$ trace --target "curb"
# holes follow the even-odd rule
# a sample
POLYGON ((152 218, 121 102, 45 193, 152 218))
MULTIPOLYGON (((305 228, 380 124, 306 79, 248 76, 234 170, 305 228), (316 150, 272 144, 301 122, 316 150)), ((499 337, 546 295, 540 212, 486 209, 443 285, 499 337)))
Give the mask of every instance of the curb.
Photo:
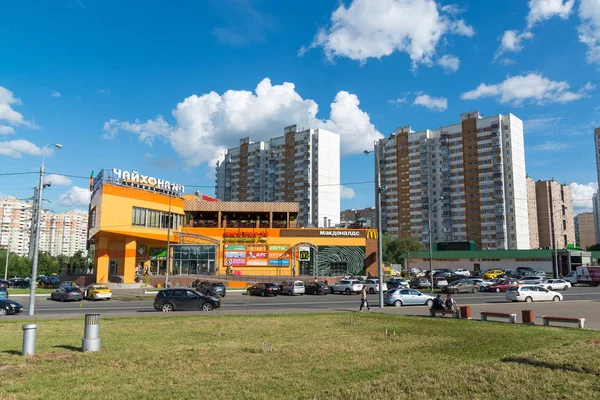
MULTIPOLYGON (((10 294, 9 292, 9 298, 16 297, 28 297, 31 295, 27 294, 10 294)), ((39 297, 45 296, 48 297, 51 295, 49 294, 37 294, 34 296, 39 297)))
MULTIPOLYGON (((229 293, 244 293, 247 291, 244 289, 227 289, 226 292, 229 293)), ((158 292, 158 290, 146 290, 145 289, 144 294, 157 294, 158 292)))

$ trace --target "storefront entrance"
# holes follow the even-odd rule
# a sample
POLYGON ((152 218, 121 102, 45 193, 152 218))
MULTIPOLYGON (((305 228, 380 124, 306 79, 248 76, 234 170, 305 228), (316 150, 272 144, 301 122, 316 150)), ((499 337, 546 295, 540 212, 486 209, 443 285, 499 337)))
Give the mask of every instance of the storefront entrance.
POLYGON ((173 252, 172 275, 214 275, 217 268, 216 263, 217 245, 173 245, 173 252))

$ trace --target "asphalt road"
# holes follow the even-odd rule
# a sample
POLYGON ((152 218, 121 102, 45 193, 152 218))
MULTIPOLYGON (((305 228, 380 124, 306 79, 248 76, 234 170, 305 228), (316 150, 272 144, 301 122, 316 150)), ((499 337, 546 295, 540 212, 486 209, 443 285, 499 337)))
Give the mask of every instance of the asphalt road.
MULTIPOLYGON (((563 292, 565 302, 557 303, 553 302, 535 303, 514 303, 505 301, 505 293, 475 293, 454 295, 458 305, 472 305, 473 318, 478 318, 480 310, 516 313, 520 316, 520 309, 533 309, 540 322, 543 315, 586 317, 586 327, 600 330, 600 288, 576 287, 563 292)), ((224 314, 260 314, 271 313, 275 314, 309 312, 357 311, 360 304, 360 295, 329 294, 324 296, 307 295, 290 297, 283 295, 265 298, 253 296, 247 296, 243 293, 228 293, 224 299, 221 311, 224 314)), ((55 302, 44 296, 37 297, 35 319, 55 319, 79 317, 86 313, 99 313, 104 316, 121 316, 166 315, 153 309, 153 296, 148 296, 148 300, 118 300, 119 294, 115 291, 115 299, 108 301, 55 302)), ((427 310, 425 306, 387 307, 383 310, 378 309, 377 295, 369 295, 369 302, 373 311, 391 313, 414 315, 427 315, 427 310)), ((5 318, 31 319, 27 316, 28 299, 23 297, 13 299, 22 303, 25 309, 20 316, 9 316, 5 318)), ((192 314, 196 312, 177 312, 173 315, 192 314)))

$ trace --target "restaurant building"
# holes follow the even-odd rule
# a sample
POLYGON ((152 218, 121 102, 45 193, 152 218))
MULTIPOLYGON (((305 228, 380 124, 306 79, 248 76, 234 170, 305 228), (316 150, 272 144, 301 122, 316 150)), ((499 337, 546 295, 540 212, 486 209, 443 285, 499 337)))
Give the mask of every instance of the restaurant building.
POLYGON ((359 273, 364 270, 376 276, 377 266, 377 230, 370 229, 296 228, 299 209, 298 202, 223 202, 201 194, 185 195, 183 186, 131 172, 114 169, 100 172, 90 183, 91 196, 89 219, 89 243, 95 247, 94 272, 96 282, 112 282, 133 283, 147 276, 164 275, 169 269, 169 274, 177 276, 217 275, 256 276, 321 276, 359 273))

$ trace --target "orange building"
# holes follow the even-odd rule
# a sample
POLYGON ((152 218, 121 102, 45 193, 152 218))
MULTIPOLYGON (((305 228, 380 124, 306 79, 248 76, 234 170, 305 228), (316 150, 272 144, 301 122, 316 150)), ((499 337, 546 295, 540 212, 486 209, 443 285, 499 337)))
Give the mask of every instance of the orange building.
POLYGON ((92 191, 89 224, 89 241, 95 248, 94 272, 97 282, 114 282, 133 283, 144 275, 164 275, 167 270, 173 275, 211 275, 272 276, 357 274, 365 269, 376 276, 377 231, 372 229, 331 229, 295 228, 299 204, 286 202, 271 203, 257 202, 221 202, 206 196, 182 195, 183 188, 157 179, 114 169, 110 172, 101 171, 89 186, 92 191))

